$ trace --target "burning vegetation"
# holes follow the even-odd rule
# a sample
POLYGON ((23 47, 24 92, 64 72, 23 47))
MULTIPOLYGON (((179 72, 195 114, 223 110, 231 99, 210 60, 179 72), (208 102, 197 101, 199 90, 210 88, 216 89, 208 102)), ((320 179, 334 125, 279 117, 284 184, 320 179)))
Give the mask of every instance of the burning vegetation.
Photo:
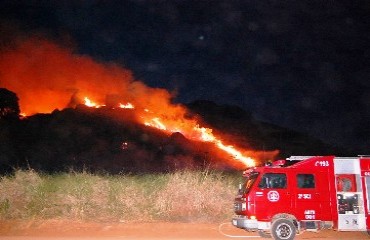
MULTIPOLYGON (((143 147, 134 142, 131 134, 131 141, 124 138, 131 132, 135 132, 127 129, 136 129, 139 133, 135 137, 144 139, 151 135, 155 135, 159 143, 154 143, 157 153, 163 151, 164 142, 169 141, 176 142, 176 147, 180 146, 184 149, 170 156, 180 159, 177 164, 190 161, 184 152, 191 152, 193 157, 202 152, 212 155, 213 163, 217 162, 230 167, 240 169, 254 165, 258 162, 277 156, 278 151, 255 151, 238 147, 233 141, 226 141, 215 134, 211 128, 200 125, 201 120, 182 105, 170 103, 173 95, 164 89, 152 88, 135 79, 130 71, 112 63, 99 63, 87 56, 79 55, 68 49, 49 41, 37 38, 32 38, 25 41, 18 42, 6 49, 2 49, 0 56, 0 85, 16 93, 19 98, 20 109, 23 116, 34 116, 25 118, 28 122, 38 120, 44 123, 42 132, 50 137, 54 136, 46 131, 57 132, 59 144, 66 144, 58 134, 75 135, 73 139, 79 139, 86 142, 86 146, 95 146, 103 148, 111 148, 102 145, 90 138, 95 136, 89 131, 98 131, 106 125, 108 119, 115 123, 116 132, 106 126, 105 131, 112 133, 104 137, 112 137, 114 145, 119 145, 120 153, 110 157, 117 163, 127 158, 125 154, 133 148, 142 151, 143 147), (91 126, 78 126, 80 121, 91 122, 85 118, 95 119, 91 126), (52 119, 40 113, 52 113, 52 119), (57 122, 61 120, 74 122, 67 123, 57 122), (93 124, 97 124, 97 130, 93 130, 93 124), (77 109, 73 114, 69 109, 77 109), (58 130, 65 127, 67 131, 58 130), (81 139, 82 135, 88 139, 81 139), (51 128, 54 123, 56 128, 51 128), (182 155, 177 153, 183 151, 182 155)), ((78 162, 82 155, 76 156, 73 150, 68 158, 74 159, 78 162)), ((27 133, 20 133, 23 137, 27 138, 27 133)), ((139 154, 138 158, 149 159, 139 154)), ((57 146, 53 146, 55 150, 61 148, 57 146)), ((23 158, 29 158, 25 152, 23 158)), ((149 156, 152 160, 157 156, 149 156)), ((164 167, 158 164, 158 168, 164 167)))

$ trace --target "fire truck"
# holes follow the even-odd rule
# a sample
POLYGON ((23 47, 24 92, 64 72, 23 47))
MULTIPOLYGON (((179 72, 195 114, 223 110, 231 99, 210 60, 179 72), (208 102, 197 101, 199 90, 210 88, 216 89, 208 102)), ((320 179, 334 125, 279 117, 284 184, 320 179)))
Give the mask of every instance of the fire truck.
POLYGON ((239 190, 234 202, 235 215, 232 220, 233 226, 250 231, 257 231, 261 237, 268 237, 281 240, 287 240, 294 239, 296 235, 306 231, 318 231, 322 229, 333 229, 339 231, 364 231, 369 233, 370 227, 370 156, 347 157, 325 156, 293 156, 284 160, 278 160, 269 165, 250 168, 243 172, 243 184, 239 184, 239 190))

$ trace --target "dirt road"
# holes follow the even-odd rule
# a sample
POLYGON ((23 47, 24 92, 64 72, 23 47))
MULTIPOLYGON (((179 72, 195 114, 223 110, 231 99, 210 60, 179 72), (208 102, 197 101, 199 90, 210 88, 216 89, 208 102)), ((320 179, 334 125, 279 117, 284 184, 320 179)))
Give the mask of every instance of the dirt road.
MULTIPOLYGON (((233 227, 228 223, 221 225, 218 223, 213 224, 197 223, 170 223, 166 222, 136 223, 89 223, 75 222, 55 220, 51 221, 43 221, 45 222, 33 221, 24 222, 18 221, 0 221, 0 239, 5 240, 33 240, 40 239, 63 240, 83 240, 87 239, 98 240, 118 240, 122 239, 129 240, 165 240, 169 239, 180 240, 190 239, 194 240, 203 239, 211 239, 215 240, 228 239, 260 239, 257 234, 247 232, 233 227)), ((330 230, 326 230, 319 233, 306 232, 296 237, 296 239, 316 239, 329 240, 344 239, 348 240, 357 239, 370 239, 365 233, 355 232, 338 232, 330 230)))

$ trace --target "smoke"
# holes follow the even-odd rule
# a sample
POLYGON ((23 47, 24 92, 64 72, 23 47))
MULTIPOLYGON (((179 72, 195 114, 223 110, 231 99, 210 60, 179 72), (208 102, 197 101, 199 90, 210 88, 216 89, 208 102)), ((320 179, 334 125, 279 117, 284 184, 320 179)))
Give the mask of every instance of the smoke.
POLYGON ((147 108, 153 111, 160 112, 170 106, 171 94, 167 91, 163 89, 150 88, 143 83, 134 79, 132 72, 113 63, 104 63, 98 62, 88 56, 76 54, 70 49, 45 39, 37 37, 32 37, 25 40, 17 41, 11 48, 3 49, 0 53, 0 86, 8 89, 16 93, 20 100, 20 107, 22 112, 28 115, 36 113, 47 113, 57 109, 62 109, 69 106, 81 103, 84 97, 88 97, 92 100, 101 104, 105 104, 108 96, 115 96, 115 101, 130 102, 139 107, 147 108))

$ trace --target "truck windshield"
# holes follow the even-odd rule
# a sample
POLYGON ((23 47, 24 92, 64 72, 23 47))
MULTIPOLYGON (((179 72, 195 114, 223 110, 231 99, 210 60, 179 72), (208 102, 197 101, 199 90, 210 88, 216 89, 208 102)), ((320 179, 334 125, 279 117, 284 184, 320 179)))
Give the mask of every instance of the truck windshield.
POLYGON ((257 178, 259 174, 258 172, 256 172, 249 174, 246 178, 246 180, 242 187, 239 191, 240 194, 245 194, 249 193, 250 190, 257 178))

